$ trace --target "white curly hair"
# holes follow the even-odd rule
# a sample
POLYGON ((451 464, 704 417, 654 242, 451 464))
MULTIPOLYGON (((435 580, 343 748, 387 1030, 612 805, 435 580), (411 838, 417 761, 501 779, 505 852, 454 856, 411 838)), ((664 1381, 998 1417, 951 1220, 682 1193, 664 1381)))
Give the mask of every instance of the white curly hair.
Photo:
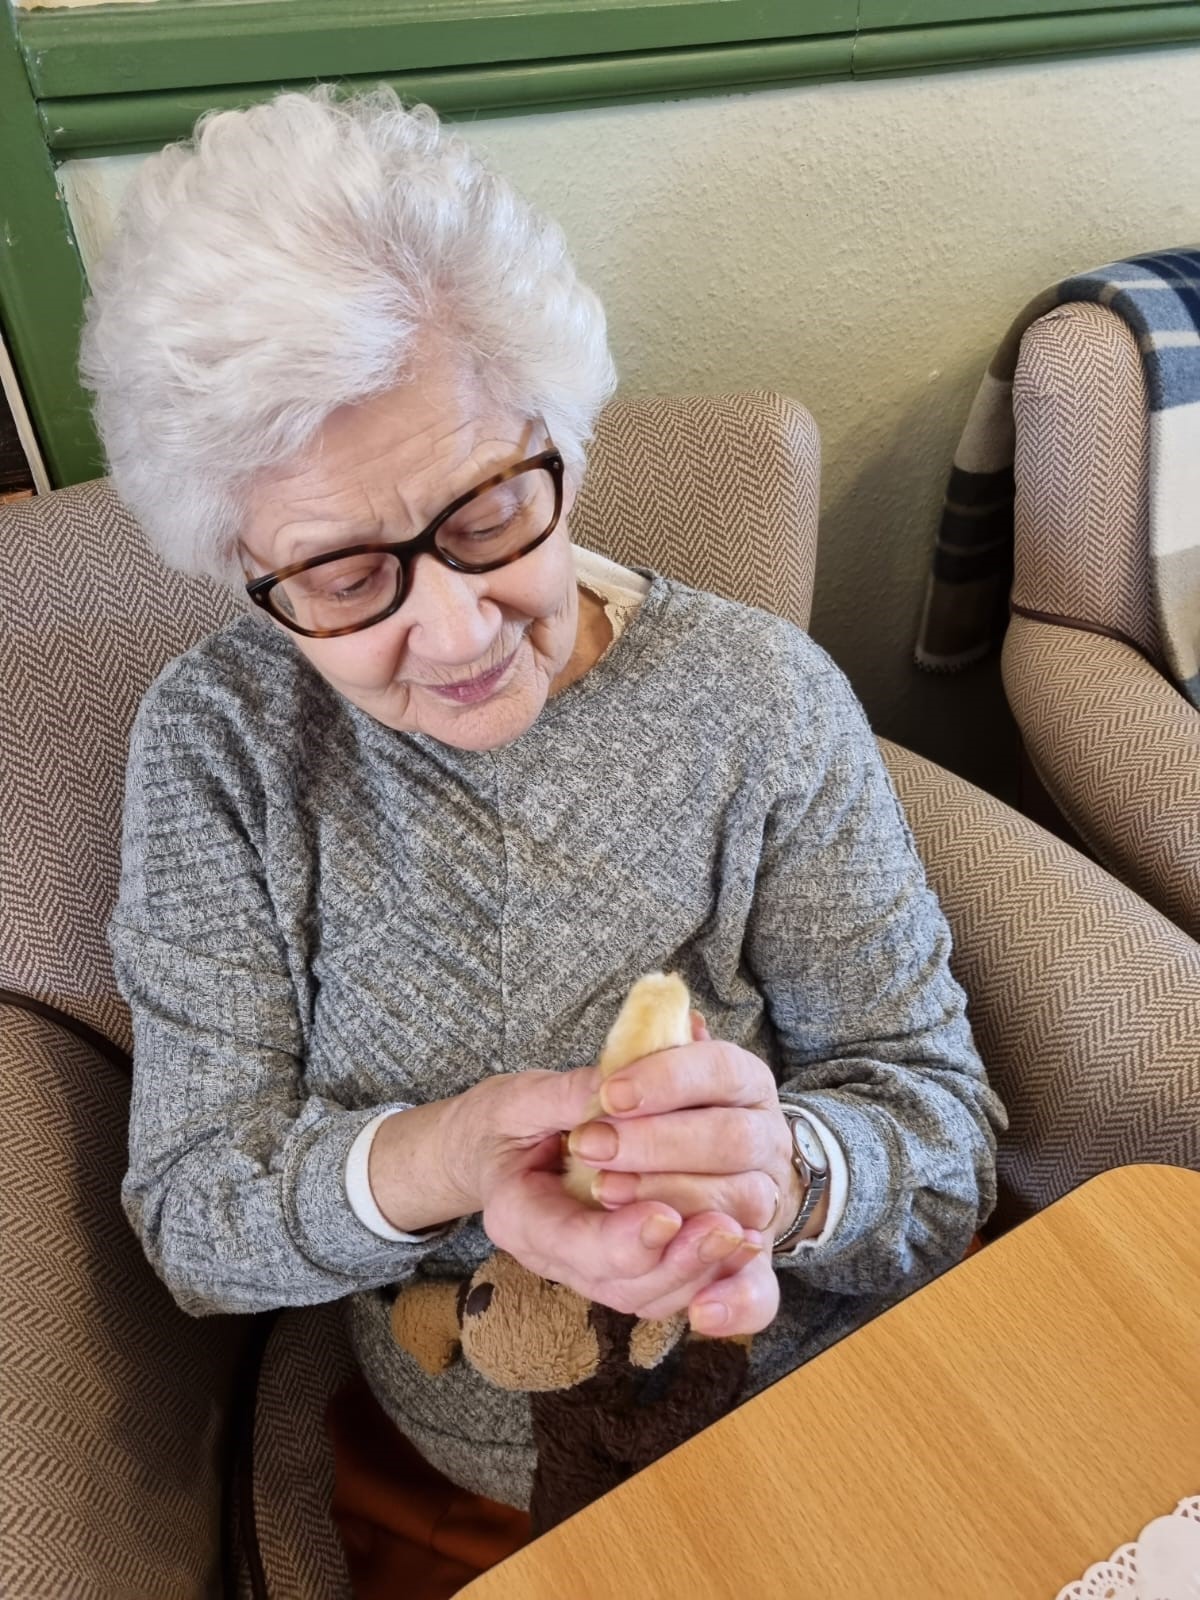
POLYGON ((386 86, 345 100, 323 85, 307 93, 286 92, 251 109, 203 115, 190 139, 144 161, 127 193, 113 241, 92 276, 79 362, 116 488, 169 566, 240 583, 236 547, 246 488, 255 473, 300 454, 334 408, 379 394, 409 377, 417 339, 429 332, 470 358, 488 401, 525 418, 543 417, 576 485, 596 417, 616 384, 602 306, 576 274, 559 227, 539 214, 424 105, 408 109, 386 86))

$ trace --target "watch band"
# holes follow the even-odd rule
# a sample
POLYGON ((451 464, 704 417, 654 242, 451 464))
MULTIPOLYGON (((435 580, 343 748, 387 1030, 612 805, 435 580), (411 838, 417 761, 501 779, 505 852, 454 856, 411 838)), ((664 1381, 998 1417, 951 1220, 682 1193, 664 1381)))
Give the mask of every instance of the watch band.
POLYGON ((784 1106, 783 1111, 788 1122, 792 1140, 792 1164, 805 1188, 804 1197, 794 1220, 784 1232, 776 1238, 772 1246, 772 1254, 779 1254, 794 1242, 810 1220, 829 1188, 830 1176, 829 1162, 817 1129, 803 1111, 784 1106), (799 1124, 807 1135, 808 1152, 801 1143, 799 1124))

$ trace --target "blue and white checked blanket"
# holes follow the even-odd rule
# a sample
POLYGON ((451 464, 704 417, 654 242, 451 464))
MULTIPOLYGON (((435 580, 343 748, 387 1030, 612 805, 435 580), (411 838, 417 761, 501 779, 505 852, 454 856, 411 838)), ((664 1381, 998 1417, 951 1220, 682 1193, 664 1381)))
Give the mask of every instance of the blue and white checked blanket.
POLYGON ((1142 352, 1150 409, 1149 452, 1150 580, 1160 628, 1165 670, 1194 705, 1200 708, 1200 249, 1178 249, 1134 257, 1067 279, 1036 297, 1016 319, 994 357, 974 401, 954 459, 931 570, 916 652, 917 665, 936 671, 955 671, 988 654, 1005 629, 1012 567, 1014 435, 1011 388, 1022 336, 1031 324, 1056 305, 1078 300, 1100 303, 1128 322, 1142 352))

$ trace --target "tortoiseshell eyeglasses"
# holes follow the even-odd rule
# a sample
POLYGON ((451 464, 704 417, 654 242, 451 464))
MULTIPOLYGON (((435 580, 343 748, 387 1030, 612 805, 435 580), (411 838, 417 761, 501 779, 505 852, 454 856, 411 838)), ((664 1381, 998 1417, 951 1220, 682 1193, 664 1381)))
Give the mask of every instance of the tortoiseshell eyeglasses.
POLYGON ((414 559, 426 552, 456 571, 473 574, 489 572, 515 562, 541 545, 557 527, 562 508, 564 464, 559 452, 552 447, 494 474, 451 502, 416 537, 397 543, 363 543, 327 552, 250 581, 245 588, 250 599, 291 630, 306 637, 323 638, 357 632, 389 617, 404 603, 414 559))

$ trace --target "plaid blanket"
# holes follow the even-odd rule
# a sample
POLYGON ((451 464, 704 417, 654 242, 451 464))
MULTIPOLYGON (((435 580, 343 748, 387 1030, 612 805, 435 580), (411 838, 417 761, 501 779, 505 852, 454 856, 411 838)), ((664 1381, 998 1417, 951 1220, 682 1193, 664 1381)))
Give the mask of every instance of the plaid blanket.
POLYGON ((1012 385, 1021 339, 1030 325, 1054 306, 1075 300, 1104 304, 1129 324, 1142 352, 1150 407, 1149 456, 1150 579, 1160 627, 1165 669, 1188 698, 1200 709, 1200 249, 1180 249, 1134 257, 1065 280, 1031 300, 1006 334, 977 393, 954 458, 929 580, 916 651, 917 665, 933 671, 955 671, 988 654, 1005 632, 1012 572, 1014 434, 1012 385))

